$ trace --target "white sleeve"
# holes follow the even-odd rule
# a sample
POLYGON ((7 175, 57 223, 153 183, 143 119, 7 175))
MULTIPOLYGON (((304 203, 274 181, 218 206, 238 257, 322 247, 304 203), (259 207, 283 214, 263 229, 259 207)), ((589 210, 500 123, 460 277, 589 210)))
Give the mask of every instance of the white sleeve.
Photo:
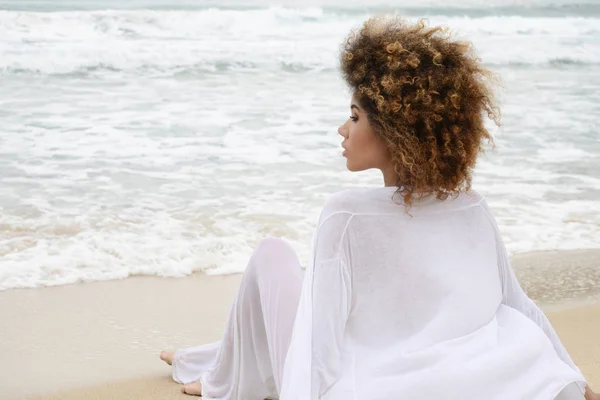
POLYGON ((280 400, 315 400, 320 398, 340 376, 343 337, 351 302, 351 274, 346 230, 352 217, 352 213, 332 211, 325 206, 313 239, 313 253, 305 274, 301 296, 293 330, 292 337, 284 368, 284 375, 280 396, 280 400))
POLYGON ((347 259, 343 250, 344 233, 351 217, 346 213, 331 215, 321 226, 315 241, 314 262, 314 268, 312 278, 312 367, 311 386, 312 398, 319 398, 338 378, 341 367, 342 345, 345 327, 351 305, 351 277, 347 259))
POLYGON ((517 279, 511 266, 509 256, 497 224, 489 207, 484 199, 481 204, 489 219, 495 228, 498 259, 498 267, 503 296, 502 303, 520 312, 537 324, 545 333, 552 343, 555 350, 560 358, 573 369, 582 374, 571 358, 545 314, 540 309, 527 295, 521 287, 517 279))

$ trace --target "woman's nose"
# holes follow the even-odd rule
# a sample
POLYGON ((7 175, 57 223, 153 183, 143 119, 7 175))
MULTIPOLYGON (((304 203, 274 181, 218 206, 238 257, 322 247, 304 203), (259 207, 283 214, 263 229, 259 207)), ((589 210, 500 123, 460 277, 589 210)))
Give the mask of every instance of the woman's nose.
POLYGON ((338 134, 342 136, 343 137, 345 137, 344 125, 342 125, 338 127, 338 134))

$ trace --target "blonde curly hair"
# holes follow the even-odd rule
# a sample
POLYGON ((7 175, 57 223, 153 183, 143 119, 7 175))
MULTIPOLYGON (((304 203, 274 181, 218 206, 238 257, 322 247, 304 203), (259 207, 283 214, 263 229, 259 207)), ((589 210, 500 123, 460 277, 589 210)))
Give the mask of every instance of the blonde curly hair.
POLYGON ((490 83, 495 82, 495 76, 481 65, 469 42, 453 40, 447 27, 428 27, 425 20, 411 23, 399 17, 373 17, 366 21, 358 31, 352 31, 342 46, 340 58, 342 75, 360 104, 367 112, 369 121, 376 134, 383 138, 390 151, 395 171, 399 177, 397 184, 406 204, 410 208, 413 195, 435 194, 442 201, 450 195, 469 190, 472 182, 471 170, 475 166, 478 153, 483 150, 483 138, 493 143, 493 138, 484 125, 485 115, 500 125, 500 113, 494 101, 490 83))

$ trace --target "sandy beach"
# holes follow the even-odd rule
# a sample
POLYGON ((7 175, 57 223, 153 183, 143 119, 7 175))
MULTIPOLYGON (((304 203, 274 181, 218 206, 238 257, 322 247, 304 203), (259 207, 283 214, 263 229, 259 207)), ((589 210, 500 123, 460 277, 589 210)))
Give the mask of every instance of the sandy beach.
MULTIPOLYGON (((118 281, 87 283, 38 289, 0 291, 0 318, 2 322, 0 341, 0 396, 2 400, 25 399, 116 399, 168 399, 189 398, 179 392, 179 386, 170 379, 170 368, 158 359, 158 351, 219 340, 229 308, 241 275, 215 276, 196 274, 185 278, 136 277, 118 281)), ((525 289, 545 310, 573 358, 582 370, 593 388, 600 388, 600 267, 600 250, 578 250, 521 254, 513 257, 514 268, 525 289)))

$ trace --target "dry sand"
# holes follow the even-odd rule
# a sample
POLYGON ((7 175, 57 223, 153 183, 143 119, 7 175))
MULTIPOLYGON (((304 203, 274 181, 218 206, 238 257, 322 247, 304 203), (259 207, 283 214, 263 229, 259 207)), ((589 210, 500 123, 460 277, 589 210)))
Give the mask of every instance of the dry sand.
MULTIPOLYGON (((241 276, 208 276, 196 274, 185 278, 134 277, 120 281, 102 282, 29 290, 13 290, 0 292, 0 399, 62 399, 66 400, 99 399, 176 399, 191 398, 179 393, 179 386, 170 379, 170 368, 158 359, 158 351, 214 341, 220 338, 228 311, 241 276)), ((581 250, 524 254, 513 257, 513 265, 525 289, 546 311, 561 338, 593 387, 600 388, 600 250, 581 250)))

